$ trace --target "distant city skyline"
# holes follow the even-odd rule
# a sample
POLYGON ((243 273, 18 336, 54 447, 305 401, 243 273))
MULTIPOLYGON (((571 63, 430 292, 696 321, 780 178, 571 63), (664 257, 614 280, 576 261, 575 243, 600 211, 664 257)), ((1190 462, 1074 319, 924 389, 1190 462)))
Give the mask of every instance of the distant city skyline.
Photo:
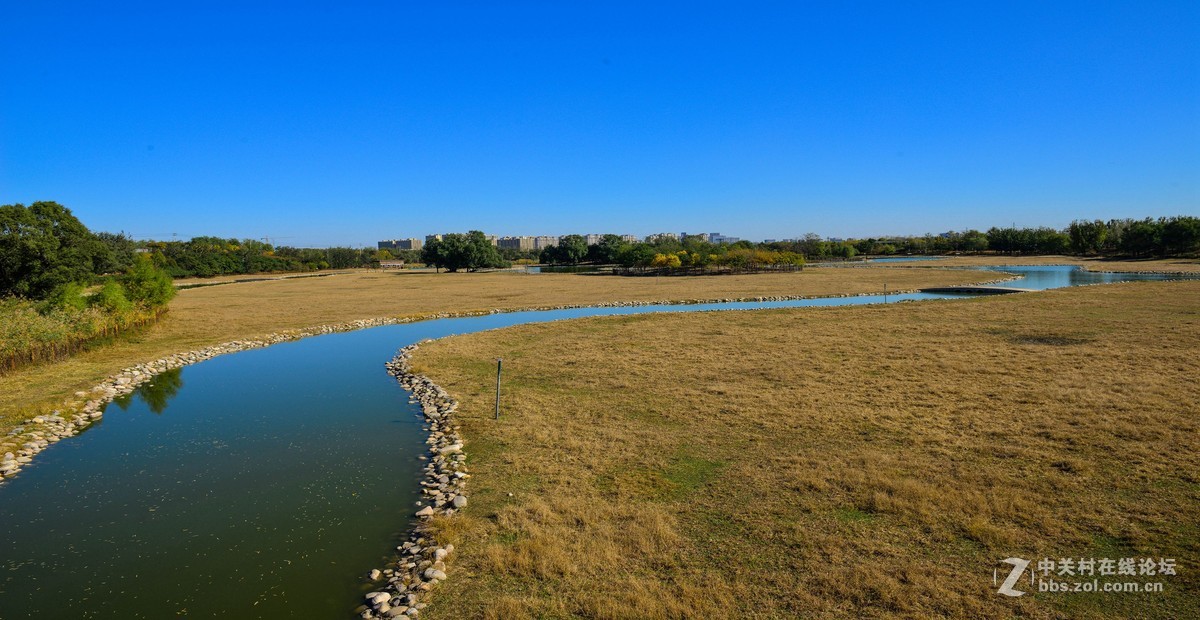
POLYGON ((1011 225, 1064 227, 1073 220, 1200 214, 1200 3, 1176 1, 1157 3, 852 4, 764 3, 750 7, 615 3, 592 5, 530 3, 468 4, 349 2, 334 6, 133 2, 117 4, 4 3, 0 11, 6 30, 0 52, 0 204, 53 200, 68 206, 89 228, 161 239, 201 236, 264 238, 294 246, 366 246, 403 231, 485 230, 500 236, 610 230, 642 237, 667 230, 707 230, 753 240, 815 234, 839 238, 923 234, 1011 225))

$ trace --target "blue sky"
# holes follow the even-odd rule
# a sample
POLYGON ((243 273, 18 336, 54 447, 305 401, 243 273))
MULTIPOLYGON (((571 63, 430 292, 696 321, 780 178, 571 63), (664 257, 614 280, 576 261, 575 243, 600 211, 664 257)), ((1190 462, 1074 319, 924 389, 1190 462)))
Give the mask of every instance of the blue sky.
POLYGON ((68 3, 50 1, 2 3, 0 18, 0 203, 55 200, 69 206, 90 228, 164 238, 203 235, 263 237, 289 245, 373 244, 375 240, 477 228, 496 234, 718 232, 754 239, 819 234, 838 237, 925 233, 1012 224, 1064 226, 1074 219, 1200 214, 1200 2, 864 3, 842 2, 716 3, 413 2, 269 3, 174 2, 68 3))

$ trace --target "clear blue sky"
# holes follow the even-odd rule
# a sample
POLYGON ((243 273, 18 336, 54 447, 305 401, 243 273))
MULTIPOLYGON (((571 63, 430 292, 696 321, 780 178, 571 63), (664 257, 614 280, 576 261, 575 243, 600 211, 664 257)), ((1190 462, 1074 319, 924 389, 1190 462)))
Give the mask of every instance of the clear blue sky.
POLYGON ((269 236, 286 245, 372 244, 379 239, 474 228, 501 235, 603 232, 715 231, 755 239, 816 233, 839 237, 935 232, 1011 224, 1064 226, 1073 219, 1198 214, 1200 206, 1200 2, 697 3, 537 2, 285 2, 60 2, 40 0, 0 5, 0 203, 56 200, 68 206, 91 228, 144 236, 269 236))

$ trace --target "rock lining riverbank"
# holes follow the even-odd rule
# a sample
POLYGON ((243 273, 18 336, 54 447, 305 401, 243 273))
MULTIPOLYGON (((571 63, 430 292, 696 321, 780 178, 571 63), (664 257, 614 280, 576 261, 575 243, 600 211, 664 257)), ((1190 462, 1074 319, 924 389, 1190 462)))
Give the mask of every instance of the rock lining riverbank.
POLYGON ((440 546, 432 536, 430 520, 436 517, 450 517, 467 505, 465 487, 470 475, 467 470, 463 439, 452 417, 458 404, 450 395, 426 377, 413 373, 409 361, 418 344, 403 347, 385 366, 422 410, 428 433, 429 454, 420 458, 427 460, 421 484, 423 498, 414 514, 418 522, 409 533, 407 540, 396 548, 398 557, 382 569, 373 569, 370 574, 371 581, 385 581, 383 586, 364 595, 365 603, 356 610, 362 619, 409 617, 416 617, 426 604, 423 598, 435 585, 446 579, 446 558, 455 551, 453 545, 440 546))

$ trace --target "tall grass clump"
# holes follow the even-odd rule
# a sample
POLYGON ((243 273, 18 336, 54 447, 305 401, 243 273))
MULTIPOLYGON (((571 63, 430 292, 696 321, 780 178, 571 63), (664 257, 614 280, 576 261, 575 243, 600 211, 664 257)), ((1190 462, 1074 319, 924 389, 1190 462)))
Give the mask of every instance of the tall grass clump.
POLYGON ((23 366, 65 359, 89 346, 127 331, 155 322, 166 310, 167 304, 175 293, 170 278, 147 259, 140 259, 123 277, 106 279, 89 294, 82 284, 72 282, 60 287, 44 300, 37 301, 15 296, 0 298, 0 373, 8 372, 23 366))

